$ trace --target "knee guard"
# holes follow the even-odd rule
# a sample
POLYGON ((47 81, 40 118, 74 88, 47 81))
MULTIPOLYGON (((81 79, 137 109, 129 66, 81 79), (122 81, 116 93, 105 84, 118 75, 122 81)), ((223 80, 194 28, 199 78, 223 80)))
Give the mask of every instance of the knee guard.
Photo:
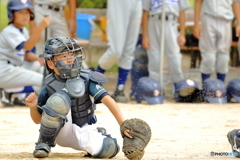
POLYGON ((65 122, 67 113, 69 112, 71 105, 71 99, 64 93, 60 92, 56 92, 52 96, 51 95, 47 101, 46 105, 42 106, 43 110, 41 122, 40 133, 38 143, 44 143, 50 146, 54 147, 55 145, 55 140, 60 130, 63 126, 65 122))
POLYGON ((43 106, 43 108, 49 115, 56 116, 60 116, 64 118, 66 118, 65 117, 69 111, 71 106, 71 100, 69 96, 66 93, 62 92, 55 92, 54 94, 49 97, 46 103, 47 104, 43 106))
POLYGON ((112 158, 119 152, 120 148, 118 144, 117 145, 117 141, 116 138, 113 138, 109 135, 107 135, 106 139, 105 137, 103 141, 103 145, 100 151, 95 155, 92 156, 95 158, 112 158))

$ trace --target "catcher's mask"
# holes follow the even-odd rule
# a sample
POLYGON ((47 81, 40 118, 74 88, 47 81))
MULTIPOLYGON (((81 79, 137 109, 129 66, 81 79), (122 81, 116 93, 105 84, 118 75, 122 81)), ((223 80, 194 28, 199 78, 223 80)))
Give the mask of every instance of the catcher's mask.
MULTIPOLYGON (((82 64, 83 56, 82 51, 83 47, 80 46, 77 41, 71 38, 65 37, 55 37, 57 38, 50 39, 45 42, 43 54, 42 54, 38 57, 44 57, 46 61, 48 60, 52 61, 54 65, 60 74, 61 77, 66 79, 69 78, 77 77, 80 72, 82 64), (66 53, 71 56, 67 56, 67 58, 59 60, 54 60, 54 56, 63 54, 67 54, 66 53), (70 61, 71 63, 66 64, 64 61, 70 61)), ((50 69, 48 66, 48 70, 50 71, 50 69)))

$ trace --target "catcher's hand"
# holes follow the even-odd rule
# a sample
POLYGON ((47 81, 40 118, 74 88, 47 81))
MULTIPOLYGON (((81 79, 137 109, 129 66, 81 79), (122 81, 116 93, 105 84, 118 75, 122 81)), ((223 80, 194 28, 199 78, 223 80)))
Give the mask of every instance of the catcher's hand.
POLYGON ((121 124, 120 128, 121 134, 124 140, 123 141, 123 146, 122 150, 127 158, 133 160, 140 160, 143 156, 144 154, 144 150, 151 138, 151 130, 148 124, 144 121, 140 119, 134 118, 135 119, 126 120, 121 124), (126 134, 126 129, 131 137, 132 135, 132 138, 125 136, 124 131, 126 134))

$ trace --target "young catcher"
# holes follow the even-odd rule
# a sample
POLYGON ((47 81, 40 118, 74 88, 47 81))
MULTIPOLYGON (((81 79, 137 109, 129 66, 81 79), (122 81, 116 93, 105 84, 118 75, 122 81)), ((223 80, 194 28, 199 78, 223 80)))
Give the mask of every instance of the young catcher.
POLYGON ((39 158, 49 157, 48 156, 52 146, 53 147, 57 144, 64 147, 70 147, 77 150, 86 151, 90 157, 97 158, 113 158, 119 151, 119 146, 116 139, 107 134, 105 128, 96 128, 94 124, 97 122, 96 115, 93 113, 96 108, 96 103, 104 103, 109 109, 116 119, 121 129, 121 133, 124 138, 123 151, 128 158, 135 157, 141 158, 144 152, 143 150, 149 141, 151 136, 151 131, 149 127, 144 121, 137 119, 132 119, 124 121, 124 118, 119 108, 114 100, 110 97, 108 93, 99 83, 103 83, 107 81, 106 77, 102 74, 98 72, 80 68, 83 61, 82 56, 82 49, 76 40, 66 37, 60 37, 58 38, 49 39, 44 46, 44 51, 42 55, 45 58, 47 67, 50 73, 45 79, 44 84, 45 84, 39 96, 32 92, 26 99, 26 104, 30 107, 30 111, 32 119, 36 124, 41 124, 39 138, 33 153, 34 157, 39 158), (139 131, 144 134, 139 135, 139 131))

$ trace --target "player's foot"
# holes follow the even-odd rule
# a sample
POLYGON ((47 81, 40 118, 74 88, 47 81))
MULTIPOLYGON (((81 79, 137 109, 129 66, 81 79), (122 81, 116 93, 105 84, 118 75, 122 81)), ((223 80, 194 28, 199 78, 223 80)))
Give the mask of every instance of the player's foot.
POLYGON ((51 147, 44 143, 36 143, 36 145, 35 149, 33 153, 33 156, 36 158, 43 158, 48 157, 50 150, 51 152, 51 147))
POLYGON ((13 104, 19 106, 26 106, 25 102, 23 101, 25 100, 20 100, 16 97, 17 98, 14 98, 13 104))
POLYGON ((128 101, 127 97, 124 95, 123 90, 119 90, 117 89, 112 96, 113 99, 117 102, 123 103, 127 103, 128 101))
POLYGON ((11 100, 12 94, 10 93, 5 92, 3 89, 0 90, 1 94, 1 103, 3 107, 12 107, 15 105, 11 104, 11 100))
POLYGON ((48 157, 48 153, 49 154, 47 151, 43 150, 34 150, 33 154, 35 158, 43 158, 48 157))
POLYGON ((106 129, 102 127, 97 127, 98 132, 102 133, 102 135, 106 135, 107 133, 106 129))
POLYGON ((1 102, 3 107, 14 107, 14 105, 10 103, 2 101, 3 102, 1 102))
POLYGON ((238 154, 236 157, 240 158, 240 131, 239 133, 240 129, 235 129, 233 130, 229 132, 228 132, 227 136, 228 140, 231 145, 232 149, 233 152, 237 152, 238 154))
POLYGON ((130 99, 130 100, 135 101, 135 97, 136 93, 134 92, 130 93, 130 97, 129 95, 130 99))

